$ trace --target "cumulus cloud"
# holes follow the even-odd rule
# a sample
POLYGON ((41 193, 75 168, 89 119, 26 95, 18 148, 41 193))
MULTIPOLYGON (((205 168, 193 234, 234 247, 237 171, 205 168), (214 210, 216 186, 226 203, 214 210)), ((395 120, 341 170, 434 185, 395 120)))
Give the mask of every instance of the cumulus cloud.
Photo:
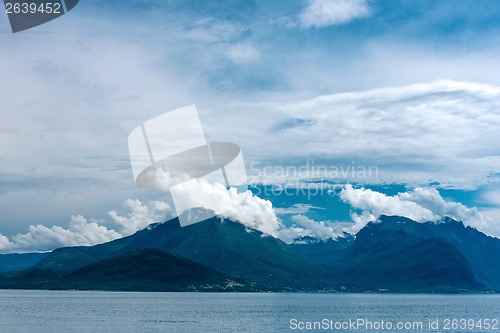
MULTIPOLYGON (((107 242, 132 234, 147 227, 151 223, 165 221, 183 212, 176 212, 171 205, 162 201, 143 201, 136 199, 128 199, 123 203, 124 211, 111 210, 108 214, 116 226, 115 230, 104 226, 105 221, 88 220, 81 215, 72 216, 67 228, 56 226, 48 227, 41 225, 30 225, 27 233, 14 235, 10 238, 0 234, 0 253, 49 251, 59 247, 72 246, 89 246, 107 242)), ((249 228, 260 231, 265 235, 273 236, 287 242, 291 242, 298 237, 307 235, 322 238, 334 238, 335 234, 329 235, 333 229, 328 222, 320 222, 316 224, 311 220, 306 220, 305 216, 295 218, 298 224, 306 227, 293 226, 289 227, 285 226, 277 216, 271 202, 254 195, 249 191, 238 193, 235 188, 226 189, 222 184, 213 184, 203 181, 185 183, 184 190, 177 192, 177 203, 186 207, 200 207, 214 211, 216 215, 240 223, 249 228)), ((296 204, 288 213, 305 212, 315 207, 305 204, 296 204)))
POLYGON ((329 221, 315 221, 303 215, 296 215, 292 217, 292 221, 304 227, 307 235, 321 240, 336 239, 344 235, 344 230, 342 230, 342 225, 340 224, 333 223, 329 221))
POLYGON ((123 216, 115 210, 108 212, 109 216, 120 226, 121 233, 125 236, 132 234, 139 230, 143 229, 153 222, 162 222, 175 216, 172 208, 168 203, 161 201, 142 202, 142 201, 135 199, 127 199, 124 204, 124 206, 129 212, 123 216))
MULTIPOLYGON (((186 182, 185 191, 178 192, 178 203, 186 207, 200 207, 212 210, 218 216, 229 219, 289 243, 302 236, 310 236, 321 240, 336 239, 348 233, 355 234, 369 222, 374 221, 381 215, 397 215, 407 217, 419 222, 438 221, 444 217, 448 217, 458 220, 491 236, 500 237, 500 224, 494 223, 491 218, 483 216, 476 207, 469 208, 460 203, 445 200, 435 188, 418 188, 391 196, 369 189, 355 188, 347 184, 340 193, 340 198, 362 213, 351 213, 354 223, 325 221, 316 221, 304 215, 312 209, 319 208, 308 204, 296 204, 291 207, 275 209, 270 201, 262 199, 248 191, 238 193, 235 188, 226 189, 222 184, 211 184, 204 181, 186 182), (296 214, 291 217, 293 225, 288 227, 278 218, 277 214, 296 214)), ((93 245, 106 242, 129 235, 146 227, 151 223, 165 221, 183 212, 177 212, 168 203, 160 201, 143 202, 136 199, 128 199, 123 204, 126 212, 110 211, 109 215, 117 226, 116 230, 105 227, 103 222, 88 220, 82 216, 72 216, 68 227, 31 225, 27 233, 15 235, 9 238, 0 233, 0 253, 17 252, 45 251, 64 246, 93 245)))
POLYGON ((306 6, 300 14, 300 20, 301 26, 306 28, 313 27, 327 27, 325 26, 344 24, 356 19, 366 17, 370 15, 370 10, 366 0, 309 0, 306 6))
POLYGON ((299 226, 294 226, 290 227, 285 227, 279 230, 278 234, 278 238, 285 242, 286 243, 292 243, 297 240, 297 238, 306 236, 310 236, 314 237, 314 236, 311 231, 299 226))
POLYGON ((211 210, 217 215, 226 218, 237 221, 250 228, 255 229, 272 236, 277 237, 281 224, 273 209, 271 201, 262 199, 248 190, 240 193, 234 188, 227 189, 224 185, 218 183, 212 184, 201 180, 187 182, 178 186, 175 199, 176 204, 176 208, 183 207, 189 208, 200 207, 211 210))
POLYGON ((4 251, 5 249, 9 249, 12 245, 12 244, 9 239, 5 236, 0 234, 0 251, 4 251))
POLYGON ((24 234, 17 234, 10 239, 0 234, 0 252, 15 252, 44 251, 51 250, 58 247, 85 245, 93 245, 110 241, 122 237, 121 234, 104 226, 100 225, 94 220, 88 221, 82 216, 72 216, 68 228, 63 228, 59 226, 48 227, 41 225, 34 225, 30 226, 28 232, 24 234))
POLYGON ((473 227, 491 236, 500 237, 500 223, 496 222, 492 219, 486 217, 475 207, 470 208, 458 202, 446 201, 435 188, 416 188, 410 191, 401 193, 391 196, 375 191, 368 189, 360 188, 356 189, 347 184, 341 194, 341 199, 348 203, 354 208, 362 210, 361 214, 351 213, 356 226, 353 231, 358 231, 369 222, 375 220, 382 215, 396 215, 406 217, 419 222, 438 221, 445 217, 448 217, 458 221, 462 221, 464 225, 473 227))
POLYGON ((80 215, 71 217, 68 227, 64 228, 60 226, 47 227, 43 225, 30 225, 27 233, 17 234, 9 238, 0 233, 0 253, 49 251, 59 247, 74 246, 90 246, 107 242, 130 235, 146 227, 150 224, 156 222, 162 222, 174 216, 173 211, 168 203, 160 201, 143 202, 136 199, 128 199, 123 203, 127 213, 120 213, 116 211, 111 211, 108 213, 117 226, 116 230, 109 228, 104 225, 106 221, 89 220, 80 215))
POLYGON ((370 212, 370 216, 391 215, 395 215, 404 216, 419 222, 430 221, 436 221, 441 217, 413 201, 409 200, 411 194, 405 193, 394 196, 388 196, 382 193, 368 189, 355 189, 350 185, 346 185, 345 189, 341 193, 341 198, 355 208, 370 212))

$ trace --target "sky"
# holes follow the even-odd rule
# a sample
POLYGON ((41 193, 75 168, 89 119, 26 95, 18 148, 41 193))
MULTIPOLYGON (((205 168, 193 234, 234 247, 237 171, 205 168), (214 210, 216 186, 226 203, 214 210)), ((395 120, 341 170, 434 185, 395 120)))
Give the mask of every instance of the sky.
POLYGON ((0 14, 0 101, 0 252, 45 250, 64 245, 90 245, 130 234, 152 222, 172 217, 172 206, 167 194, 139 188, 134 184, 126 142, 130 132, 143 122, 165 112, 196 103, 208 140, 233 142, 241 146, 253 192, 232 199, 215 187, 212 193, 222 198, 215 211, 244 219, 248 225, 285 240, 311 233, 319 237, 336 237, 342 233, 354 231, 381 214, 400 214, 422 221, 451 216, 496 237, 500 237, 500 141, 498 137, 500 126, 500 22, 496 16, 500 7, 499 1, 296 0, 284 1, 187 1, 133 0, 111 1, 83 0, 71 12, 44 25, 13 35, 6 16, 0 14), (262 192, 268 189, 296 188, 294 195, 262 192))

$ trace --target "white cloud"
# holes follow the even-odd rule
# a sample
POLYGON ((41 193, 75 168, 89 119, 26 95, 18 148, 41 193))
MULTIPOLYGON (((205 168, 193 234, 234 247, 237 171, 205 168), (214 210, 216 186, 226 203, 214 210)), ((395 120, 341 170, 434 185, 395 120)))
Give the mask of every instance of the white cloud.
POLYGON ((308 0, 307 5, 300 14, 300 20, 301 26, 306 28, 313 27, 327 27, 325 26, 344 24, 356 19, 366 17, 370 15, 370 10, 366 0, 308 0))
POLYGON ((174 217, 174 211, 168 203, 160 201, 151 201, 146 203, 136 199, 127 199, 124 204, 125 208, 130 211, 124 216, 114 210, 108 213, 111 218, 120 226, 121 233, 125 236, 132 234, 139 230, 146 228, 149 224, 157 222, 163 222, 174 217))
POLYGON ((72 216, 69 225, 67 229, 57 226, 49 228, 42 225, 30 226, 28 232, 24 234, 17 234, 10 239, 0 234, 0 252, 15 252, 44 251, 51 250, 58 247, 84 245, 93 245, 107 242, 122 237, 122 235, 99 224, 95 221, 87 221, 83 216, 72 216))
POLYGON ((260 198, 254 195, 248 190, 239 194, 235 188, 226 189, 221 183, 211 184, 203 180, 187 182, 178 187, 176 194, 176 201, 180 207, 200 207, 214 211, 216 215, 236 221, 237 221, 250 228, 258 230, 268 235, 277 237, 281 224, 274 211, 271 202, 260 198))
POLYGON ((393 196, 388 196, 382 193, 368 189, 354 189, 351 185, 347 185, 341 194, 341 199, 348 203, 355 208, 370 212, 371 215, 377 217, 381 215, 395 215, 404 216, 419 222, 430 221, 435 221, 441 218, 430 210, 414 202, 407 199, 403 199, 400 194, 393 196))
POLYGON ((0 251, 5 251, 3 250, 11 248, 13 244, 10 241, 6 236, 0 234, 0 251))
POLYGON ((103 225, 104 221, 88 220, 84 217, 80 215, 72 216, 67 229, 60 226, 53 226, 49 228, 43 225, 30 225, 27 233, 15 235, 9 238, 0 233, 0 253, 49 251, 56 248, 70 246, 90 246, 107 242, 132 234, 147 227, 150 223, 161 222, 173 217, 173 212, 171 208, 167 203, 160 201, 143 202, 136 199, 127 199, 124 203, 124 207, 129 211, 124 216, 115 211, 110 211, 109 215, 118 226, 118 230, 110 229, 103 225))
POLYGON ((303 215, 296 215, 292 217, 292 221, 306 228, 307 235, 321 240, 336 239, 340 236, 344 236, 344 230, 342 230, 342 225, 334 223, 327 221, 315 221, 303 215))
POLYGON ((291 227, 286 227, 279 230, 278 234, 278 238, 285 242, 286 243, 293 243, 297 238, 305 236, 313 236, 311 231, 297 226, 293 226, 291 227))
POLYGON ((360 230, 367 223, 375 220, 382 215, 394 215, 406 217, 419 222, 438 221, 445 217, 449 217, 458 221, 462 221, 464 225, 473 227, 488 235, 500 238, 500 225, 499 221, 486 217, 475 207, 470 208, 458 202, 446 201, 435 188, 416 188, 412 191, 399 193, 393 196, 389 196, 379 192, 368 189, 360 188, 356 189, 347 184, 341 194, 341 199, 348 203, 354 208, 362 210, 361 216, 353 212, 352 216, 354 221, 360 230))
POLYGON ((474 224, 474 221, 481 220, 482 217, 479 211, 476 207, 469 208, 458 202, 446 201, 435 188, 416 188, 410 192, 400 193, 398 195, 401 200, 414 202, 419 205, 431 211, 439 218, 446 216, 450 217, 456 220, 471 224, 474 224))

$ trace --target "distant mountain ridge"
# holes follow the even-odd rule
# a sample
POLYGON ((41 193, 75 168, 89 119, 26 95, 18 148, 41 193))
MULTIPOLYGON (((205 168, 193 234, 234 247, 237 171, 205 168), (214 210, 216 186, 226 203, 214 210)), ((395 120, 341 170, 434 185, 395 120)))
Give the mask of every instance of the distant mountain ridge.
POLYGON ((0 273, 18 270, 22 270, 31 267, 46 257, 49 253, 14 253, 10 254, 0 254, 0 273))
MULTIPOLYGON (((500 240, 489 237, 472 228, 464 227, 462 223, 447 219, 439 223, 419 223, 402 217, 392 216, 383 216, 376 222, 369 223, 354 237, 345 237, 339 241, 317 242, 304 239, 301 244, 286 244, 280 240, 250 229, 239 223, 217 217, 182 228, 176 218, 163 223, 156 223, 130 236, 110 242, 90 247, 72 247, 56 249, 30 269, 17 275, 21 281, 27 277, 31 279, 57 280, 72 279, 83 271, 92 273, 86 274, 87 286, 100 286, 105 289, 113 289, 113 284, 104 285, 92 282, 98 276, 107 276, 114 272, 124 272, 118 263, 124 263, 122 258, 137 258, 129 255, 143 249, 154 249, 186 259, 214 270, 232 281, 241 281, 241 290, 306 291, 346 291, 431 292, 487 292, 491 290, 500 290, 500 268, 495 259, 500 257, 500 240), (108 263, 112 263, 114 271, 105 270, 108 263)), ((133 284, 128 274, 117 274, 116 290, 133 284)), ((148 268, 136 261, 135 265, 140 272, 147 272, 148 268)), ((152 284, 165 289, 163 282, 151 280, 152 284)))

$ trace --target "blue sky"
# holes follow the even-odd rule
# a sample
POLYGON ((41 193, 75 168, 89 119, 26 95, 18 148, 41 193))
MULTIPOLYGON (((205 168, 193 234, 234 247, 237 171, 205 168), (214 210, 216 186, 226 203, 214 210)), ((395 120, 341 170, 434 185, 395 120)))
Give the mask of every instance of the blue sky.
MULTIPOLYGON (((147 218, 162 218, 162 210, 150 202, 167 201, 166 195, 136 188, 131 173, 126 142, 128 134, 142 122, 164 112, 195 103, 209 139, 239 143, 242 148, 252 182, 274 186, 292 182, 297 186, 319 179, 313 175, 298 179, 260 173, 249 166, 257 161, 261 167, 303 166, 309 162, 328 167, 377 166, 377 177, 331 177, 325 181, 337 184, 353 183, 391 196, 418 188, 437 188, 447 202, 460 203, 479 212, 453 215, 477 222, 492 235, 500 230, 495 221, 500 221, 500 144, 497 136, 500 125, 500 82, 498 1, 381 1, 371 0, 223 1, 215 3, 202 1, 103 1, 86 0, 65 16, 29 31, 11 34, 6 16, 0 16, 1 99, 0 148, 0 234, 11 238, 18 233, 26 236, 31 225, 68 227, 80 214, 87 222, 106 227, 105 237, 116 237, 110 230, 121 231, 109 211, 115 211, 134 220, 136 198, 149 208, 147 218)), ((346 195, 343 199, 337 196, 333 203, 327 199, 269 197, 277 207, 286 208, 299 203, 328 209, 302 209, 304 215, 316 221, 342 221, 352 219, 351 212, 386 212, 378 207, 363 204, 346 195)), ((107 239, 85 224, 93 234, 84 240, 107 239)), ((291 223, 291 214, 283 214, 282 219, 291 223)), ((453 211, 448 207, 440 213, 453 211)))

